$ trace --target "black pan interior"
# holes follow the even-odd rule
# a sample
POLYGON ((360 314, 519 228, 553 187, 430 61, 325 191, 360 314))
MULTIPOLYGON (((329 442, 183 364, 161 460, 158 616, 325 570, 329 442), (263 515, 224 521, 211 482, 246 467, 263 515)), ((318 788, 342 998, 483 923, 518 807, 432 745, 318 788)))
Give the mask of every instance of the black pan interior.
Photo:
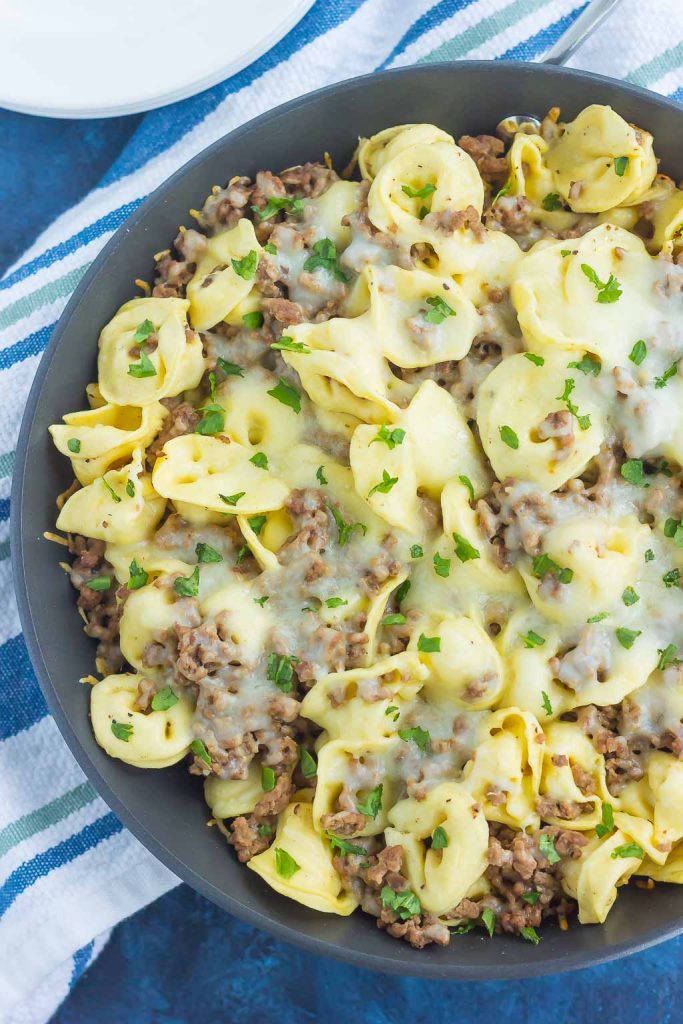
POLYGON ((253 924, 310 948, 365 966, 399 973, 448 978, 502 978, 528 976, 585 966, 639 949, 683 931, 683 889, 661 885, 651 893, 632 887, 622 891, 604 927, 572 927, 567 933, 546 926, 538 948, 513 938, 455 937, 449 947, 419 952, 382 934, 368 916, 357 913, 346 919, 315 913, 277 895, 235 859, 216 829, 209 829, 200 783, 181 766, 163 771, 139 771, 107 757, 94 741, 88 720, 87 689, 77 680, 93 670, 94 644, 81 631, 72 589, 58 566, 59 551, 41 535, 55 523, 54 497, 71 482, 66 462, 50 444, 46 428, 68 411, 83 407, 85 385, 95 377, 97 339, 100 329, 122 303, 137 294, 133 281, 151 276, 152 254, 168 246, 181 222, 190 223, 188 209, 200 206, 212 185, 265 168, 276 170, 330 153, 337 168, 345 166, 359 137, 398 123, 432 121, 455 135, 492 131, 499 120, 510 113, 544 114, 551 105, 559 105, 566 120, 592 102, 612 104, 625 118, 653 132, 662 168, 678 180, 683 176, 683 109, 652 94, 582 72, 518 63, 460 62, 408 68, 358 79, 314 93, 263 116, 225 137, 174 175, 120 229, 95 262, 68 305, 39 368, 22 425, 12 499, 12 545, 19 607, 31 658, 52 713, 78 761, 101 794, 136 836, 177 874, 218 905, 253 924))

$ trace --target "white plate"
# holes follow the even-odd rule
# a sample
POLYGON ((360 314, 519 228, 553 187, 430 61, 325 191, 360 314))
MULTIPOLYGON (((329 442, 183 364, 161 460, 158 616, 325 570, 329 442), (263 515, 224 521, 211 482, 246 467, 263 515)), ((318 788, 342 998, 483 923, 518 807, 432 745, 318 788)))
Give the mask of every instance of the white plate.
POLYGON ((156 108, 202 91, 245 67, 278 42, 312 5, 314 0, 160 0, 0 0, 0 106, 21 112, 45 116, 77 118, 123 115, 156 108))

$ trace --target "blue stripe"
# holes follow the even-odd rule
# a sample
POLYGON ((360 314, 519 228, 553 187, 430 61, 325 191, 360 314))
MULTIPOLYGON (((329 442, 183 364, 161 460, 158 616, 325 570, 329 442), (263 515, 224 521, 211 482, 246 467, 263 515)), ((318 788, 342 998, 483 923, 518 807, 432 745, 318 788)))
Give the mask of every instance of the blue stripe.
POLYGON ((47 709, 30 662, 23 638, 20 634, 0 646, 0 741, 8 738, 32 726, 47 714, 47 709))
POLYGON ((448 18, 472 5, 477 0, 441 0, 417 19, 409 28, 385 60, 376 69, 381 70, 385 68, 401 53, 428 31, 440 24, 448 18))
POLYGON ((48 342, 56 323, 55 321, 22 339, 5 349, 0 350, 0 371, 10 368, 11 366, 43 351, 48 342))
POLYGON ((85 827, 79 832, 22 864, 14 870, 0 888, 0 918, 4 915, 17 898, 41 878, 74 860, 91 849, 120 832, 123 827, 113 813, 109 813, 85 827))
POLYGON ((89 964, 94 948, 94 940, 93 940, 73 954, 72 970, 69 985, 70 989, 74 986, 89 964))
POLYGON ((296 52, 349 19, 367 0, 317 0, 300 22, 277 44, 253 63, 231 77, 199 95, 152 112, 146 116, 127 145, 122 155, 112 166, 102 181, 103 185, 110 184, 133 172, 170 147, 216 109, 225 98, 251 85, 266 73, 291 58, 296 52))
POLYGON ((67 255, 101 236, 108 231, 112 231, 119 227, 136 208, 140 205, 144 197, 132 200, 90 224, 81 231, 55 246, 46 250, 33 260, 21 266, 17 270, 0 281, 0 291, 5 290, 26 279, 38 271, 53 264, 67 255))
POLYGON ((679 87, 675 92, 670 95, 670 98, 676 101, 683 103, 683 87, 679 87))
POLYGON ((0 499, 0 520, 5 520, 9 518, 10 512, 10 499, 0 499))
POLYGON ((533 60, 548 49, 588 6, 587 2, 541 30, 533 36, 515 45, 495 59, 504 60, 533 60))

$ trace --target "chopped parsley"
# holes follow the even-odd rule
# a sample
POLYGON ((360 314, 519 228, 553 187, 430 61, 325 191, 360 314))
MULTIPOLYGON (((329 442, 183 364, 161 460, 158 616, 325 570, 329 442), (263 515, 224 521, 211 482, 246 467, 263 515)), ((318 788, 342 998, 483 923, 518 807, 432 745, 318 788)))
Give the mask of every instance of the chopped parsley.
POLYGON ((111 577, 104 575, 100 575, 89 580, 86 584, 88 588, 94 591, 104 591, 110 588, 112 581, 111 577))
POLYGON ((238 276, 245 280, 250 280, 254 278, 258 263, 258 254, 256 250, 250 250, 250 252, 241 259, 232 258, 231 264, 234 271, 238 276))
POLYGON ((400 710, 397 706, 391 705, 385 709, 385 716, 392 716, 392 719, 395 723, 400 717, 400 710))
POLYGON ((481 920, 491 939, 493 937, 495 926, 495 915, 493 910, 489 907, 485 907, 481 913, 481 920))
POLYGON ((609 613, 605 612, 602 612, 590 617, 586 620, 588 624, 594 624, 602 621, 607 618, 609 613))
POLYGON ((277 248, 273 243, 269 242, 263 246, 264 251, 272 255, 277 255, 277 248))
POLYGON ((281 848, 275 848, 276 867, 277 873, 285 879, 291 878, 294 874, 300 870, 300 866, 288 852, 281 848))
POLYGON ((320 465, 316 471, 316 478, 321 485, 327 485, 328 481, 324 474, 324 466, 320 465))
POLYGON ((180 576, 176 577, 173 583, 174 590, 177 595, 183 597, 197 597, 199 590, 199 569, 197 565, 192 574, 188 577, 184 577, 180 576))
POLYGON ((367 532, 367 527, 363 524, 359 522, 351 523, 345 521, 338 510, 333 506, 327 505, 328 508, 335 522, 338 532, 338 545, 345 546, 348 542, 354 530, 358 529, 365 535, 367 532))
POLYGON ((647 549, 644 554, 644 558, 647 563, 655 559, 655 555, 653 549, 647 549))
POLYGON ((650 487, 646 479, 643 467, 643 461, 640 459, 629 459, 622 464, 620 471, 623 478, 634 486, 643 488, 650 487))
POLYGON ((384 885, 380 893, 380 898, 383 905, 397 914, 401 920, 406 920, 421 913, 421 904, 418 896, 410 890, 403 890, 399 892, 394 891, 390 886, 384 885))
POLYGON ((575 403, 569 398, 575 387, 575 382, 573 378, 569 378, 564 380, 564 391, 560 396, 556 396, 557 400, 564 402, 567 409, 577 421, 581 430, 584 431, 590 428, 591 424, 590 415, 581 415, 575 403))
POLYGON ((300 659, 293 655, 281 655, 273 652, 268 655, 266 678, 274 683, 282 693, 290 693, 293 687, 294 671, 293 667, 300 659))
POLYGON ((519 440, 517 434, 513 431, 511 427, 507 425, 504 425, 499 428, 500 437, 503 443, 513 450, 517 450, 519 447, 519 440))
POLYGON ((124 742, 128 742, 133 732, 133 728, 132 724, 113 721, 111 723, 111 731, 116 738, 124 742))
POLYGON ((541 691, 542 699, 542 706, 547 716, 552 716, 553 712, 552 704, 548 695, 545 691, 541 691))
POLYGON ((455 553, 460 562, 464 563, 471 560, 476 560, 480 558, 480 553, 467 539, 457 532, 453 532, 453 537, 455 548, 455 553))
POLYGON ((450 573, 451 559, 443 558, 437 551, 433 557, 433 561, 434 569, 437 575, 443 578, 448 578, 450 573))
POLYGON ((440 652, 440 637, 428 637, 424 634, 420 634, 417 645, 418 652, 427 653, 436 653, 440 652))
POLYGON ((255 205, 251 205, 251 209, 260 222, 269 219, 283 209, 292 214, 302 214, 304 207, 303 200, 299 198, 286 197, 269 197, 265 207, 261 208, 255 205))
POLYGON ((259 825, 257 829, 258 834, 263 837, 267 837, 271 836, 273 831, 271 826, 265 823, 259 825))
POLYGON ((674 568, 665 573, 662 577, 662 580, 667 588, 669 588, 678 585, 681 577, 681 572, 678 568, 674 568))
POLYGON ((445 829, 441 826, 437 826, 432 833, 431 848, 435 850, 448 848, 449 843, 449 839, 445 829))
POLYGON ((543 198, 542 203, 543 208, 548 212, 552 212, 563 208, 563 201, 559 194, 551 192, 549 193, 543 198))
POLYGON ((677 650, 677 646, 671 642, 665 649, 658 649, 659 660, 658 661, 657 667, 660 671, 664 671, 668 666, 680 664, 680 659, 676 658, 677 650))
POLYGON ((229 495, 225 495, 218 493, 220 498, 227 506, 235 507, 241 499, 247 493, 244 491, 229 495))
POLYGON ((336 248, 332 240, 327 237, 314 243, 311 254, 304 263, 303 268, 304 272, 312 272, 320 268, 328 272, 337 280, 344 282, 348 281, 348 277, 339 266, 336 248))
POLYGON ((120 503, 122 499, 114 490, 108 482, 105 477, 102 477, 102 482, 105 488, 108 492, 110 496, 115 503, 120 503))
POLYGON ((554 574, 560 584, 568 584, 572 581, 574 573, 572 569, 560 567, 549 555, 544 553, 533 558, 532 563, 532 574, 537 578, 543 580, 547 574, 554 574))
POLYGON ((357 811, 366 816, 375 819, 381 808, 382 804, 383 784, 381 782, 369 792, 364 800, 356 800, 357 811))
POLYGON ((527 903, 532 906, 536 904, 540 897, 540 892, 537 890, 533 890, 521 894, 521 898, 527 903))
POLYGON ((130 363, 128 366, 128 375, 138 379, 151 377, 156 375, 156 370, 145 350, 145 346, 148 339, 153 334, 155 329, 153 322, 147 319, 137 326, 132 342, 138 346, 140 361, 137 363, 130 363))
POLYGON ((235 376, 244 377, 244 370, 237 364, 230 362, 219 356, 217 359, 216 364, 225 376, 235 376))
POLYGON ((629 156, 621 156, 615 158, 613 163, 615 174, 620 177, 623 177, 629 165, 629 156))
POLYGON ((370 444, 378 442, 385 443, 391 451, 398 445, 402 444, 406 434, 405 430, 398 428, 389 429, 387 425, 382 425, 377 433, 370 442, 370 444))
POLYGON ((306 779, 316 776, 317 772, 317 762, 311 753, 304 747, 300 747, 299 759, 302 773, 306 779))
POLYGON ((655 389, 661 389, 665 387, 669 380, 676 376, 678 369, 678 361, 676 361, 665 371, 663 375, 659 377, 655 377, 654 382, 655 389))
POLYGON ((436 191, 436 186, 432 183, 428 183, 418 190, 417 190, 407 184, 403 184, 401 187, 403 192, 410 198, 426 199, 436 191))
POLYGON ((406 624, 406 616, 401 613, 391 613, 386 615, 381 619, 379 624, 382 626, 401 625, 406 624))
POLYGON ((622 594, 622 602, 627 606, 632 606, 640 600, 640 597, 632 586, 627 586, 622 594))
POLYGON ((621 646, 628 650, 631 649, 637 638, 641 635, 642 631, 640 630, 632 630, 625 627, 619 627, 615 630, 617 639, 621 646))
POLYGON ((217 563, 223 561, 223 557, 218 551, 208 544, 204 542, 198 542, 195 547, 195 551, 199 564, 212 563, 217 563))
POLYGON ((545 362, 544 357, 535 354, 530 352, 525 352, 524 357, 538 367, 543 366, 545 362))
POLYGON ((495 205, 498 199, 511 193, 513 185, 513 181, 508 180, 498 192, 494 196, 491 203, 491 208, 495 205))
POLYGON ((552 865, 558 863, 561 858, 555 847, 554 837, 548 833, 542 833, 539 840, 539 849, 541 853, 548 861, 552 865))
POLYGON ((444 322, 448 317, 456 315, 456 312, 441 296, 435 295, 427 298, 426 302, 431 308, 424 316, 425 321, 434 325, 438 325, 444 322))
POLYGON ((520 935, 527 941, 537 946, 541 941, 541 938, 534 927, 530 926, 525 926, 520 929, 520 935))
POLYGON ((400 605, 407 595, 411 587, 411 583, 409 579, 405 579, 399 586, 396 590, 395 595, 396 602, 400 607, 400 605))
POLYGON ((129 479, 126 484, 126 492, 129 497, 135 497, 135 485, 132 479, 129 479))
POLYGON ((310 347, 302 342, 297 342, 289 336, 283 334, 278 341, 271 343, 270 348, 274 350, 281 350, 299 353, 310 353, 310 347))
POLYGON ((163 711, 168 710, 177 704, 179 699, 170 686, 167 686, 154 694, 151 703, 152 710, 157 711, 163 711))
POLYGON ((602 838, 606 835, 614 830, 615 826, 613 814, 613 808, 611 804, 602 802, 602 821, 594 827, 598 837, 602 838))
POLYGON ((530 629, 525 636, 522 636, 524 647, 528 649, 536 648, 545 644, 546 640, 532 629, 530 629))
POLYGON ((409 728, 398 730, 399 737, 405 742, 413 741, 423 755, 431 739, 430 733, 419 726, 415 726, 409 728))
POLYGON ((67 443, 67 447, 70 452, 74 454, 78 454, 81 449, 81 441, 76 438, 70 438, 67 443))
POLYGON ((264 470, 268 470, 269 466, 268 462, 268 458, 266 454, 262 452, 257 452, 248 460, 258 468, 264 470))
POLYGON ((418 544, 413 544, 410 549, 411 558, 416 559, 423 557, 424 552, 422 546, 418 544))
POLYGON ((644 851, 640 845, 634 842, 623 844, 615 848, 611 853, 611 859, 624 858, 638 858, 642 859, 645 856, 644 851))
POLYGON ((267 521, 267 517, 264 513, 250 517, 248 517, 247 522, 252 531, 258 536, 263 528, 263 527, 267 521))
POLYGON ((299 414, 301 410, 301 397, 298 391, 290 385, 280 376, 278 383, 274 388, 267 391, 267 394, 277 400, 282 404, 291 408, 295 414, 299 414))
POLYGON ((129 578, 127 584, 128 590, 136 590, 141 588, 147 584, 149 577, 146 571, 138 565, 137 561, 134 558, 129 565, 129 578))
POLYGON ((636 365, 641 366, 647 355, 647 347, 645 341, 641 339, 635 342, 628 358, 636 365))
POLYGON ((242 315, 243 322, 248 329, 255 330, 260 328, 263 326, 264 320, 263 313, 259 311, 253 311, 242 315))
POLYGON ((211 758, 204 743, 201 739, 194 739, 190 745, 190 749, 194 755, 208 765, 211 766, 211 758))
POLYGON ((387 470, 383 470, 382 479, 369 490, 367 497, 369 498, 376 493, 380 493, 384 494, 389 493, 398 481, 398 477, 391 477, 387 470))
POLYGON ((334 608, 343 606, 348 605, 348 600, 343 599, 339 597, 331 597, 327 599, 326 598, 325 603, 328 608, 334 608))
POLYGON ((267 595, 257 598, 253 598, 254 603, 258 603, 262 608, 269 599, 269 595, 267 595))
POLYGON ((261 787, 264 792, 270 792, 274 790, 276 783, 276 776, 272 767, 263 765, 261 769, 261 787))
POLYGON ((201 435, 210 436, 223 432, 225 424, 225 409, 220 405, 215 403, 211 403, 198 410, 204 414, 195 429, 195 432, 201 435))
POLYGON ((676 546, 683 547, 683 525, 681 521, 673 518, 668 518, 664 525, 663 531, 665 536, 670 539, 673 539, 676 546))
POLYGON ((470 501, 474 501, 475 496, 474 487, 469 477, 462 474, 458 476, 459 481, 466 487, 469 493, 470 497, 470 501))
POLYGON ((619 281, 611 272, 606 282, 601 281, 596 272, 590 265, 583 263, 580 268, 584 274, 595 287, 598 291, 597 302, 601 304, 610 304, 616 302, 622 294, 622 292, 619 281))
POLYGON ((600 361, 589 353, 585 353, 583 357, 577 361, 572 361, 568 363, 568 368, 573 368, 578 370, 585 375, 596 377, 600 375, 602 365, 600 361))
POLYGON ((351 843, 328 831, 323 832, 330 843, 332 850, 335 850, 343 855, 348 855, 367 856, 367 851, 364 847, 351 843))

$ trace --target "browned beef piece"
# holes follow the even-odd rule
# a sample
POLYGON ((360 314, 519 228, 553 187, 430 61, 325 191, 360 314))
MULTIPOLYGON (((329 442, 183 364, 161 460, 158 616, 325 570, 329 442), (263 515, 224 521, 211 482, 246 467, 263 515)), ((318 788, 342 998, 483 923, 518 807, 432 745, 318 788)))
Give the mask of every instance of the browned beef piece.
POLYGON ((356 811, 348 810, 343 810, 338 812, 326 814, 322 816, 321 823, 325 829, 337 835, 345 837, 352 836, 364 828, 367 820, 366 815, 356 811))
POLYGON ((338 180, 338 176, 334 170, 317 162, 309 162, 287 169, 281 173, 280 178, 285 187, 290 195, 307 198, 315 198, 323 194, 332 184, 338 180))
POLYGON ((126 664, 119 645, 120 620, 123 602, 127 594, 124 587, 118 593, 113 568, 104 558, 105 542, 73 534, 69 539, 69 552, 74 556, 69 579, 79 595, 76 605, 84 611, 87 621, 84 631, 87 635, 98 640, 96 655, 109 673, 120 671, 126 664), (108 576, 112 582, 107 590, 95 590, 88 586, 89 581, 102 576, 108 576))
POLYGON ((152 294, 157 297, 184 297, 186 285, 195 273, 197 263, 205 252, 207 241, 206 236, 193 229, 180 231, 173 244, 173 250, 162 253, 157 260, 155 282, 152 294))
POLYGON ((276 818, 287 806, 294 790, 294 787, 288 774, 281 774, 277 779, 274 789, 262 796, 251 815, 236 817, 229 828, 229 842, 234 846, 239 860, 245 862, 269 847, 275 832, 276 818))
POLYGON ((464 135, 459 138, 458 145, 472 157, 484 181, 498 189, 508 177, 509 167, 507 159, 504 155, 504 144, 500 138, 485 134, 476 136, 464 135))
POLYGON ((147 451, 147 458, 151 466, 154 462, 166 443, 176 437, 194 432, 201 416, 195 409, 191 403, 174 399, 162 399, 162 403, 169 411, 169 415, 165 420, 160 432, 150 445, 147 451))

